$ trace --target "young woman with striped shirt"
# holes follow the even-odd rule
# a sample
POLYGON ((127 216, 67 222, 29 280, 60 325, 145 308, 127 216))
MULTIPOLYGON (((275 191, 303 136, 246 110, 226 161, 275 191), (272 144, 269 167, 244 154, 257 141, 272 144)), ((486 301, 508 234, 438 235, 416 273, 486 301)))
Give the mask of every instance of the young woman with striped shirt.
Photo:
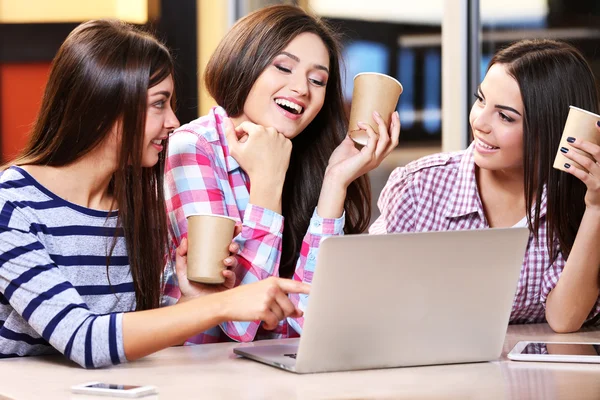
MULTIPOLYGON (((153 37, 121 22, 101 20, 81 24, 66 39, 54 59, 41 108, 29 142, 21 156, 4 167, 0 179, 0 358, 60 352, 85 368, 100 367, 136 359, 166 347, 181 343, 187 338, 228 320, 263 321, 266 328, 275 328, 281 319, 302 315, 287 297, 287 293, 308 293, 308 286, 300 282, 275 278, 212 295, 182 297, 177 305, 160 308, 163 270, 167 247, 166 219, 163 192, 164 147, 169 133, 180 125, 172 109, 173 89, 173 63, 168 50, 153 37)), ((185 270, 185 247, 177 250, 176 263, 179 270, 185 270)))

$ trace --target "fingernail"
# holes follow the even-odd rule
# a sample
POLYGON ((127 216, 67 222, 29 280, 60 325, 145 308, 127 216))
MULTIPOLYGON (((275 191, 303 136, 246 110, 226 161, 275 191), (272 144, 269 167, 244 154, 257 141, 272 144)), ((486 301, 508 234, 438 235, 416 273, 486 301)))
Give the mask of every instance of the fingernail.
POLYGON ((561 147, 560 150, 562 153, 567 153, 568 151, 568 149, 564 147, 561 147))
POLYGON ((377 117, 381 117, 379 113, 376 111, 374 111, 374 113, 377 117))
POLYGON ((572 166, 568 163, 566 163, 565 162, 564 167, 568 169, 569 168, 572 166))
POLYGON ((574 143, 576 139, 573 137, 569 137, 566 139, 568 143, 574 143))
POLYGON ((232 262, 232 259, 228 257, 228 258, 225 259, 225 262, 229 264, 232 262))

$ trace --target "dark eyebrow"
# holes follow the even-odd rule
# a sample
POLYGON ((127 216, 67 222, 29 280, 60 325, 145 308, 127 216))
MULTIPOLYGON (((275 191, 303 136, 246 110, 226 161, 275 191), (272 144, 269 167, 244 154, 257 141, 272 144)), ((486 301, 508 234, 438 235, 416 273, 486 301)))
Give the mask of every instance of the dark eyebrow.
POLYGON ((163 95, 164 96, 167 98, 170 98, 171 96, 171 92, 164 90, 166 91, 161 91, 154 93, 151 94, 151 96, 163 95))
POLYGON ((522 115, 518 112, 518 111, 511 107, 507 106, 499 105, 495 105, 495 107, 501 109, 513 112, 520 116, 522 115))
MULTIPOLYGON (((502 109, 508 111, 513 112, 518 115, 521 116, 523 115, 513 108, 508 106, 500 105, 496 104, 495 107, 496 108, 502 109)), ((482 97, 485 99, 485 97, 482 91, 480 86, 478 86, 478 90, 482 97)))
MULTIPOLYGON (((282 51, 281 54, 285 55, 290 58, 297 62, 300 62, 300 59, 296 56, 288 52, 282 51)), ((322 65, 318 64, 313 64, 313 66, 314 68, 322 70, 328 73, 330 73, 329 72, 328 68, 322 65)))

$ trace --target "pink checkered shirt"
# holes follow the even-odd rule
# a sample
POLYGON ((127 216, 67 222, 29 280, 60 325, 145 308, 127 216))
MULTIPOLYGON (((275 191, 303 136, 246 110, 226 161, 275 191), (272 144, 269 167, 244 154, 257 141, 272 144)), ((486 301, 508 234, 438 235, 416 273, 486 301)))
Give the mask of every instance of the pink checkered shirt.
MULTIPOLYGON (((169 223, 170 245, 170 259, 165 268, 164 281, 163 305, 174 304, 180 296, 174 269, 175 251, 183 237, 187 237, 187 225, 186 216, 197 213, 225 215, 235 218, 242 227, 241 233, 234 238, 240 248, 237 258, 239 264, 236 270, 236 285, 251 283, 273 276, 278 276, 284 221, 283 216, 275 212, 249 203, 250 179, 229 152, 224 132, 224 120, 227 116, 223 108, 215 106, 209 114, 179 128, 170 136, 165 173, 165 196, 169 223)), ((259 322, 228 322, 189 339, 187 344, 218 342, 231 339, 246 342, 254 339, 277 338, 293 336, 301 329, 302 320, 288 319, 273 331, 262 330, 259 322)), ((302 245, 294 279, 302 281, 307 277, 312 279, 312 271, 304 269, 308 260, 313 260, 322 237, 343 234, 344 215, 337 219, 324 219, 319 217, 315 209, 302 245)), ((303 309, 308 296, 291 295, 291 300, 303 309)))
MULTIPOLYGON (((378 203, 381 215, 370 228, 369 233, 374 234, 388 233, 479 229, 489 228, 483 209, 476 182, 473 146, 464 151, 431 155, 394 170, 381 194, 378 203)), ((545 304, 547 297, 558 281, 565 264, 562 254, 552 263, 546 245, 547 231, 545 222, 546 210, 546 194, 544 190, 540 211, 541 225, 539 232, 539 241, 531 234, 524 259, 510 318, 510 323, 536 323, 545 322, 545 304)), ((600 297, 588 318, 592 318, 600 313, 600 297)))

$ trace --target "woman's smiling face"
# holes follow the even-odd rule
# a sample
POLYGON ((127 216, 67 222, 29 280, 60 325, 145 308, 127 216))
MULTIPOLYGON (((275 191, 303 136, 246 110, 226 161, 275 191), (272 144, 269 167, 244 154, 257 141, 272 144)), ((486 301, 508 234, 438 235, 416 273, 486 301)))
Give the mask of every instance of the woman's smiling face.
POLYGON ((324 103, 327 83, 329 75, 329 53, 324 43, 315 33, 302 33, 295 37, 261 74, 254 83, 244 104, 243 114, 235 119, 237 124, 247 121, 266 127, 272 127, 290 139, 294 138, 308 126, 320 111, 324 103))
POLYGON ((523 166, 523 133, 524 107, 519 86, 515 78, 509 75, 504 64, 494 64, 488 71, 475 96, 476 98, 470 113, 470 121, 475 143, 475 150, 474 154, 475 162, 480 168, 491 170, 521 170, 523 166))

